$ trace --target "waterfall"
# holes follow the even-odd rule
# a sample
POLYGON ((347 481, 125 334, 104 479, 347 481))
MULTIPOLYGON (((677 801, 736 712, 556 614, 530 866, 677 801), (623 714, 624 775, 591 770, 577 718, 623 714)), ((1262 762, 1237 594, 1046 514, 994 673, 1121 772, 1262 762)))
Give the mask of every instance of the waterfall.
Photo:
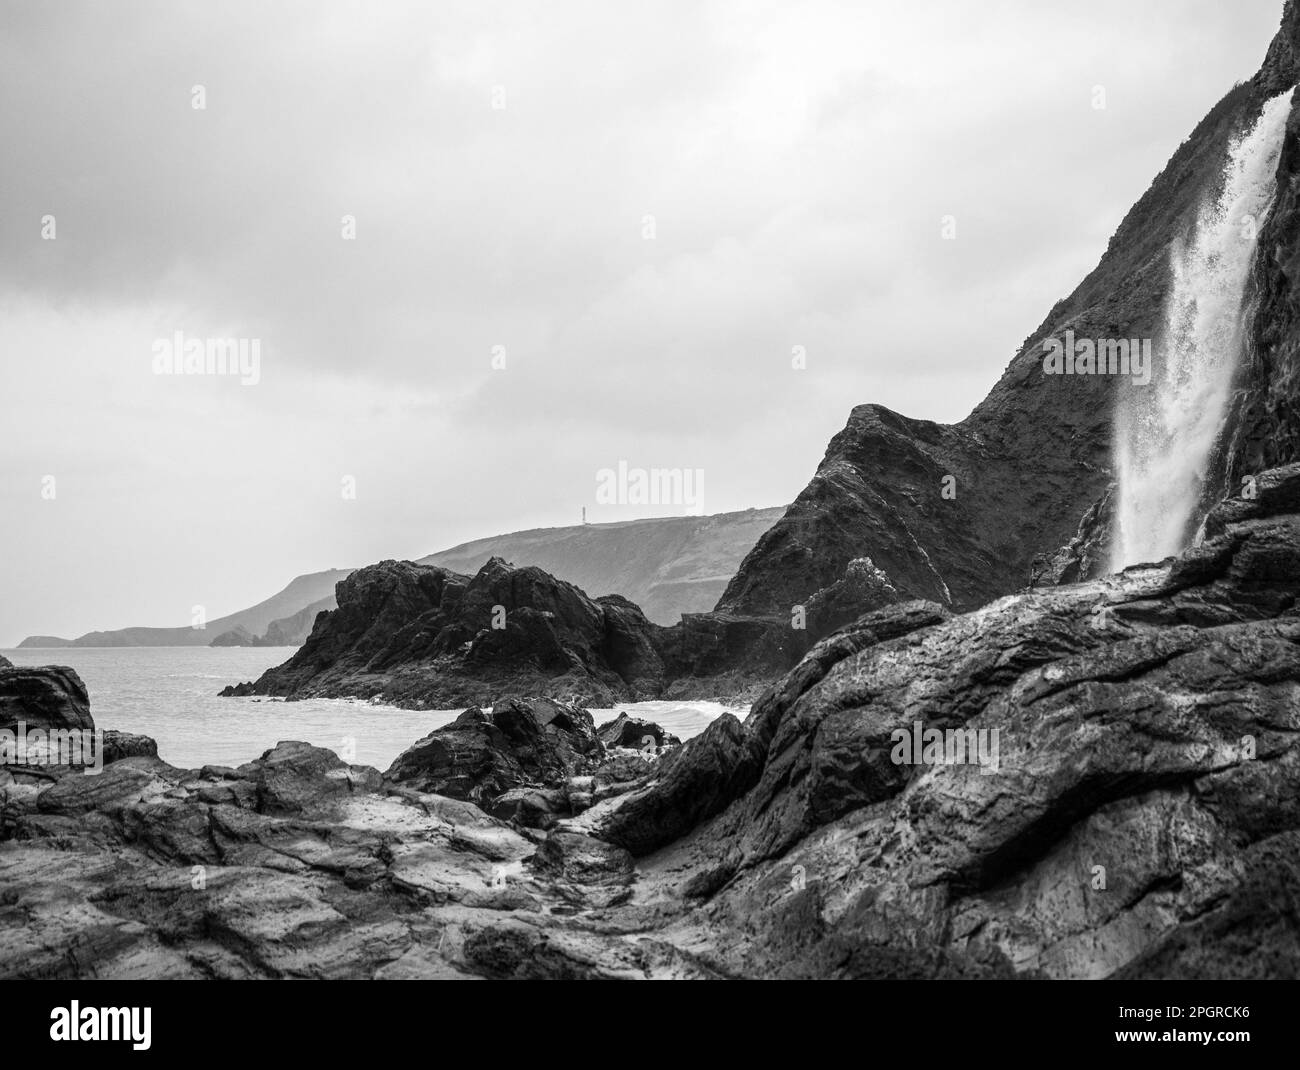
POLYGON ((1125 379, 1116 416, 1115 459, 1119 490, 1111 566, 1115 571, 1133 563, 1159 560, 1187 548, 1200 522, 1199 510, 1211 455, 1224 424, 1243 341, 1243 295, 1255 250, 1257 233, 1272 204, 1276 171, 1290 105, 1291 89, 1267 101, 1254 127, 1230 145, 1221 194, 1200 209, 1190 241, 1176 241, 1170 251, 1172 280, 1150 383, 1142 386, 1125 379))

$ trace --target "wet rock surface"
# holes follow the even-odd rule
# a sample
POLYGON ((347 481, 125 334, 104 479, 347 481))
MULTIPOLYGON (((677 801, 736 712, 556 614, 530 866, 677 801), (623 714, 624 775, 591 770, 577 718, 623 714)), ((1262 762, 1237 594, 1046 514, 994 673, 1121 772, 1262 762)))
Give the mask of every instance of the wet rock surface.
POLYGON ((83 729, 93 727, 86 687, 74 670, 63 666, 17 667, 1 658, 4 664, 0 664, 0 730, 15 730, 21 722, 29 729, 83 729))
MULTIPOLYGON (((580 711, 550 700, 510 698, 418 742, 384 775, 303 743, 283 743, 247 766, 183 771, 147 754, 117 759, 96 776, 0 773, 0 961, 7 976, 958 977, 1293 977, 1299 975, 1300 825, 1300 464, 1262 474, 1258 497, 1224 503, 1209 520, 1206 541, 1177 558, 1096 580, 1013 595, 964 616, 924 599, 881 607, 821 641, 756 703, 744 723, 725 715, 684 745, 647 753, 606 743, 580 711), (917 727, 962 732, 971 750, 895 757, 917 727)), ((631 719, 604 727, 614 742, 644 731, 631 719)))
POLYGON ((591 600, 582 590, 535 567, 518 568, 494 557, 471 579, 432 565, 388 561, 356 571, 337 585, 337 609, 319 614, 307 642, 284 664, 268 670, 258 680, 230 686, 220 692, 226 696, 268 695, 287 698, 358 697, 416 709, 492 705, 500 695, 524 694, 605 709, 619 702, 659 696, 727 697, 754 693, 794 663, 812 641, 805 630, 792 628, 790 618, 748 617, 731 614, 693 614, 670 629, 651 623, 636 605, 615 594, 591 600))

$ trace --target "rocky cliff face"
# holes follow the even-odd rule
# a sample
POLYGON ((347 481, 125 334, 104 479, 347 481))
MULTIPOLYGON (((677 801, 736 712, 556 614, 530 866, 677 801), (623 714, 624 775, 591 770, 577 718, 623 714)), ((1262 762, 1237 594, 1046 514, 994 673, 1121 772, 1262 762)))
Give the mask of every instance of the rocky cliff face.
POLYGON ((357 571, 337 586, 338 609, 320 615, 308 640, 287 663, 267 671, 257 681, 227 688, 223 695, 383 698, 385 702, 419 709, 491 704, 502 694, 527 694, 600 707, 662 695, 735 694, 749 691, 794 663, 812 640, 810 631, 792 628, 790 618, 754 618, 723 614, 687 615, 672 629, 650 623, 637 606, 618 595, 592 599, 578 588, 534 567, 517 568, 494 557, 472 579, 434 566, 389 561, 357 571))
MULTIPOLYGON (((1255 498, 1226 501, 1208 518, 1206 542, 1174 559, 1093 581, 1014 595, 962 616, 926 600, 883 606, 824 639, 759 699, 744 724, 726 714, 682 748, 628 719, 595 733, 584 711, 530 698, 504 701, 491 717, 478 711, 414 744, 385 775, 301 743, 284 743, 240 768, 175 769, 145 751, 110 763, 101 775, 32 779, 29 771, 0 769, 0 976, 23 977, 1046 977, 1295 978, 1300 969, 1300 615, 1300 464, 1259 474, 1255 498), (639 741, 647 748, 609 767, 610 748, 639 741)), ((388 599, 445 601, 446 577, 395 575, 388 599)))
MULTIPOLYGON (((1085 578, 1105 570, 1097 552, 1105 537, 1080 531, 1081 517, 1103 505, 1111 479, 1112 416, 1119 376, 1043 375, 1043 342, 1072 330, 1078 339, 1158 337, 1169 283, 1168 251, 1172 241, 1187 234, 1201 201, 1219 187, 1229 140, 1257 117, 1264 102, 1300 80, 1300 8, 1288 0, 1280 29, 1257 76, 1231 90, 1206 116, 1123 220, 1097 266, 1029 337, 991 393, 960 424, 948 426, 912 420, 876 405, 859 405, 829 447, 811 483, 747 557, 715 608, 743 614, 784 613, 840 580, 850 560, 869 556, 903 599, 923 598, 966 611, 1037 580, 1085 578), (1091 547, 1067 547, 1078 538, 1091 547)), ((1300 456, 1300 417, 1295 404, 1300 380, 1300 309, 1292 283, 1300 258, 1297 168, 1300 164, 1300 119, 1292 114, 1279 175, 1280 198, 1260 234, 1252 291, 1260 308, 1240 395, 1209 483, 1208 505, 1240 485, 1240 477, 1300 456)))
POLYGON ((1300 464, 1261 474, 1257 499, 1227 501, 1209 516, 1206 543, 1161 566, 1141 566, 1107 579, 1008 597, 956 618, 935 604, 919 603, 872 612, 818 646, 756 704, 746 723, 720 719, 673 757, 646 788, 578 819, 585 830, 642 855, 673 845, 684 879, 711 901, 709 912, 682 922, 681 936, 720 949, 709 963, 722 970, 806 976, 1294 976, 1300 968, 1300 931, 1292 905, 1300 887, 1300 808, 1296 791, 1300 739, 1300 464), (944 733, 937 757, 897 749, 918 728, 944 733), (995 741, 993 763, 975 762, 975 738, 995 741), (953 762, 952 732, 968 742, 967 758, 953 762))
POLYGON ((31 729, 74 729, 93 728, 86 687, 76 672, 70 668, 59 666, 37 667, 17 667, 0 657, 0 731, 15 730, 19 722, 31 729))
POLYGON ((628 698, 641 689, 657 690, 665 673, 655 637, 660 630, 623 599, 592 600, 577 588, 533 567, 517 568, 493 558, 472 579, 438 567, 390 560, 358 571, 337 585, 338 609, 323 615, 307 641, 287 663, 266 673, 255 683, 227 690, 235 694, 382 698, 405 706, 443 708, 490 703, 502 692, 523 692, 600 706, 628 698))

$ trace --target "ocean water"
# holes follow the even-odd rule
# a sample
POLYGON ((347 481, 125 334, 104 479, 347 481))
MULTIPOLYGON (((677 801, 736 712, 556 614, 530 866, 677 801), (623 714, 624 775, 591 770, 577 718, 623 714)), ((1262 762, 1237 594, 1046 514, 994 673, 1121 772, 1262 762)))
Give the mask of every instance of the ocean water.
MULTIPOLYGON (((14 665, 35 666, 55 664, 71 666, 85 681, 96 726, 148 735, 157 741, 161 758, 178 767, 195 768, 208 764, 235 766, 254 759, 280 741, 295 740, 332 748, 354 763, 385 769, 403 750, 434 729, 452 721, 462 710, 412 711, 355 700, 317 699, 289 702, 260 698, 221 698, 216 695, 225 685, 253 679, 291 656, 295 648, 124 647, 2 650, 14 665)), ((591 710, 598 726, 623 711, 655 721, 683 740, 695 735, 727 708, 741 717, 748 711, 711 702, 655 702, 622 704, 610 710, 591 710)))

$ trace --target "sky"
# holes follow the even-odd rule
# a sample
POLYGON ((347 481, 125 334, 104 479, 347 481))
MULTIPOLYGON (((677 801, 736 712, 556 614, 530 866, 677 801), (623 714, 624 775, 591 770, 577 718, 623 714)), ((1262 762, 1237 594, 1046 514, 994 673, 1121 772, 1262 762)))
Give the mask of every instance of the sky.
POLYGON ((480 536, 580 522, 785 505, 804 487, 853 405, 874 401, 914 417, 955 422, 983 398, 1027 335, 1097 262, 1117 224, 1206 110, 1257 69, 1280 18, 1281 0, 787 2, 317 3, 0 3, 0 642, 138 625, 186 626, 196 604, 212 619, 262 600, 300 573, 424 555, 480 536), (159 374, 161 343, 181 338, 256 340, 257 375, 159 374), (600 473, 627 467, 703 472, 697 501, 610 503, 600 473))

